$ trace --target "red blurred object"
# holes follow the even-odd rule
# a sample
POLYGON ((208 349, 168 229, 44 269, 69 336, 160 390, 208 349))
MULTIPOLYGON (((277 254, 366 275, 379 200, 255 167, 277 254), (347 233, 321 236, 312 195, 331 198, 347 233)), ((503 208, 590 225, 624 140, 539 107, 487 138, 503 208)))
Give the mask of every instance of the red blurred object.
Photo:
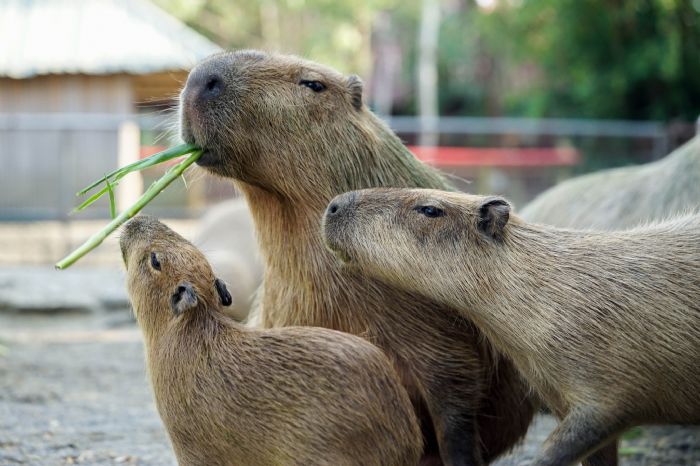
POLYGON ((419 160, 432 165, 441 166, 466 167, 495 166, 504 167, 530 167, 553 166, 565 166, 576 165, 580 159, 580 153, 575 148, 481 148, 440 146, 436 147, 414 146, 407 146, 419 160))
POLYGON ((143 159, 155 154, 168 148, 166 146, 156 145, 152 146, 148 145, 150 146, 141 146, 140 149, 140 159, 143 159))

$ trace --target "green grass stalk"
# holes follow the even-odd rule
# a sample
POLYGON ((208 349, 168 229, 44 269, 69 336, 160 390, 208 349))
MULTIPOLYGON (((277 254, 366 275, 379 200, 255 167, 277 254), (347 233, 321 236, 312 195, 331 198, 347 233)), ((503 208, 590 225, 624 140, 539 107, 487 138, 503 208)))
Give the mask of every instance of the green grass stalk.
MULTIPOLYGON (((107 174, 80 191, 76 195, 80 196, 84 195, 102 183, 113 177, 115 182, 130 172, 139 171, 144 169, 190 153, 200 148, 196 146, 188 144, 182 144, 152 155, 146 158, 117 169, 107 174)), ((106 188, 101 191, 104 194, 106 188)))
MULTIPOLYGON (((134 216, 150 202, 171 183, 183 174, 185 170, 201 156, 203 151, 200 149, 195 149, 190 156, 171 168, 159 179, 151 185, 137 202, 118 215, 106 226, 101 230, 92 236, 78 248, 67 256, 55 264, 56 268, 62 270, 68 267, 92 250, 101 244, 103 240, 128 220, 134 216)), ((105 177, 104 181, 109 178, 105 177)))

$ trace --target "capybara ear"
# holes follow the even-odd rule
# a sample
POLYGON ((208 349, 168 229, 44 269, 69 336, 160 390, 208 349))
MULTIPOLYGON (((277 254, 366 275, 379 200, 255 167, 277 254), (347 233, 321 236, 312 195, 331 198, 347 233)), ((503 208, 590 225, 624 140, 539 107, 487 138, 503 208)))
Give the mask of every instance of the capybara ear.
POLYGON ((198 303, 198 298, 193 286, 187 282, 183 282, 177 286, 171 297, 171 307, 174 314, 179 315, 196 307, 198 303))
POLYGON ((360 77, 356 75, 350 75, 347 79, 347 85, 349 90, 351 94, 351 100, 353 105, 357 110, 361 109, 362 105, 363 83, 360 77))
POLYGON ((215 281, 215 286, 217 291, 220 298, 221 304, 225 306, 230 306, 232 303, 232 297, 230 293, 227 289, 226 285, 221 279, 217 278, 215 281))
POLYGON ((478 229, 485 235, 496 240, 502 240, 504 229, 509 219, 509 215, 511 208, 510 204, 505 199, 498 197, 489 197, 479 207, 478 229))

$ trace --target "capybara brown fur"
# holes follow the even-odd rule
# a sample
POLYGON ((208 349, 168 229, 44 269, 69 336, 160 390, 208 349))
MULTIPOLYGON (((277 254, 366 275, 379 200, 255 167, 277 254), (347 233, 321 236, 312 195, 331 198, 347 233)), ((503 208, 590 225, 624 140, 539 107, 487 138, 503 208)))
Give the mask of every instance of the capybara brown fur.
POLYGON ((389 360, 382 351, 362 338, 323 328, 293 327, 274 329, 247 329, 222 312, 222 307, 231 303, 231 297, 222 281, 216 278, 202 253, 190 243, 154 218, 139 215, 124 226, 120 241, 127 272, 127 286, 136 317, 144 336, 148 371, 159 413, 168 432, 179 463, 183 465, 358 465, 416 465, 422 450, 420 428, 409 398, 389 360))
POLYGON ((643 165, 611 169, 570 179, 542 193, 526 206, 520 214, 528 221, 564 227, 586 229, 616 230, 634 227, 645 222, 663 220, 673 215, 700 211, 700 137, 696 137, 661 160, 643 165))
POLYGON ((436 190, 368 190, 342 195, 332 201, 323 221, 327 244, 352 268, 463 311, 516 366, 561 422, 550 436, 534 464, 558 466, 571 464, 604 446, 601 457, 622 431, 637 424, 700 424, 700 215, 687 215, 625 231, 609 232, 576 231, 528 223, 512 213, 506 199, 437 191, 436 190))
POLYGON ((241 322, 247 318, 253 302, 255 294, 262 280, 262 262, 259 254, 252 217, 244 199, 237 198, 223 202, 208 209, 198 223, 193 242, 204 254, 215 273, 219 277, 228 285, 233 301, 232 305, 226 308, 225 312, 241 322))
POLYGON ((384 350, 396 366, 418 411, 426 437, 425 461, 440 461, 452 465, 476 465, 490 460, 512 447, 526 433, 534 408, 523 380, 509 362, 499 356, 467 320, 448 307, 347 270, 325 249, 318 226, 325 207, 334 196, 348 190, 379 186, 451 188, 438 172, 418 162, 396 135, 363 104, 361 79, 297 57, 250 51, 217 54, 193 68, 181 96, 181 130, 183 139, 206 149, 198 163, 216 174, 232 178, 246 197, 254 219, 265 268, 257 322, 266 327, 302 325, 325 327, 363 336, 384 350))

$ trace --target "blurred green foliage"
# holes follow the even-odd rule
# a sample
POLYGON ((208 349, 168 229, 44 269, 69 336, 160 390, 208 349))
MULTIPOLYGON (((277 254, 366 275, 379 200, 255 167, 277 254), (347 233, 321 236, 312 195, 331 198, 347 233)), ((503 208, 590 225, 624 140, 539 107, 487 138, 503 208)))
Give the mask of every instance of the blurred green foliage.
POLYGON ((506 97, 508 112, 537 116, 575 116, 603 118, 654 119, 666 120, 676 118, 694 120, 700 111, 700 21, 699 2, 682 0, 524 0, 518 8, 499 8, 489 15, 483 15, 481 24, 495 53, 501 52, 498 47, 502 41, 509 43, 508 58, 521 65, 528 64, 536 68, 541 76, 529 87, 519 92, 508 93, 506 97), (509 34, 510 40, 493 36, 499 31, 509 34))
MULTIPOLYGON (((694 121, 700 112, 700 0, 493 0, 489 7, 480 6, 472 0, 439 0, 442 8, 438 63, 440 113, 446 115, 491 115, 674 120, 694 121)), ((382 58, 376 32, 378 20, 390 17, 392 38, 401 48, 400 70, 396 78, 393 111, 400 113, 415 113, 416 78, 415 73, 420 7, 420 1, 381 0, 250 0, 234 2, 226 0, 155 0, 158 4, 226 48, 262 48, 297 53, 346 71, 358 73, 371 81, 373 65, 382 58)))
POLYGON ((160 6, 223 47, 230 49, 255 48, 295 53, 314 58, 346 72, 366 71, 368 66, 372 20, 377 12, 394 8, 400 0, 372 0, 361 2, 346 0, 247 0, 241 1, 219 0, 153 0, 160 6))

